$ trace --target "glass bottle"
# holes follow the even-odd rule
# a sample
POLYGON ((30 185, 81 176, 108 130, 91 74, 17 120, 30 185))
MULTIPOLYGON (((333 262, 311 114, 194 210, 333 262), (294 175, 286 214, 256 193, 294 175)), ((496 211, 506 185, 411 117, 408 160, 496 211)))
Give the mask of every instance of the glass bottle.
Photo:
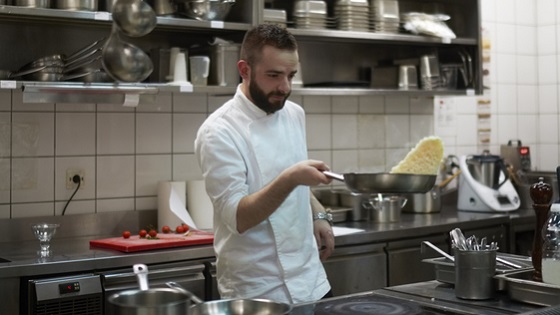
POLYGON ((551 206, 547 221, 543 227, 542 233, 543 238, 542 276, 543 282, 556 285, 560 285, 560 203, 553 203, 551 206))

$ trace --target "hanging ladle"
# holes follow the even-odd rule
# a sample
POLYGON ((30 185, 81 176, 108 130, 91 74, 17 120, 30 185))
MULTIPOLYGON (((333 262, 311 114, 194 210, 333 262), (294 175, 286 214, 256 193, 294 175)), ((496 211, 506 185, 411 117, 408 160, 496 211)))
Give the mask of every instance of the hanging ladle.
POLYGON ((140 37, 148 34, 157 26, 157 20, 156 13, 149 4, 141 0, 117 0, 113 7, 112 14, 112 19, 118 27, 125 35, 133 37, 140 37))
POLYGON ((118 32, 113 26, 113 30, 103 49, 102 56, 102 65, 106 72, 115 80, 125 82, 140 82, 145 80, 153 72, 153 63, 147 54, 140 48, 129 43, 122 41, 119 36, 118 32))

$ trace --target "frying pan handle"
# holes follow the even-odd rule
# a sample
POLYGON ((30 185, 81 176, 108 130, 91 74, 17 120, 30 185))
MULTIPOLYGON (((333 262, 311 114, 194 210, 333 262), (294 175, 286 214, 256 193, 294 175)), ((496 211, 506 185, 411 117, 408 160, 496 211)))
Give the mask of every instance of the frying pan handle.
POLYGON ((343 175, 339 174, 329 171, 323 171, 324 174, 329 177, 343 182, 345 181, 343 175))

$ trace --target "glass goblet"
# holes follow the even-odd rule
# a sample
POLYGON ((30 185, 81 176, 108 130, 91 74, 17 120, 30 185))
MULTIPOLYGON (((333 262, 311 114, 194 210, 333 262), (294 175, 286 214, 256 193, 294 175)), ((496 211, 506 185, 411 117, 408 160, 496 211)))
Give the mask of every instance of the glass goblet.
POLYGON ((32 225, 32 229, 36 238, 40 241, 40 249, 39 253, 43 256, 48 256, 50 253, 50 241, 56 232, 56 230, 60 225, 58 224, 42 223, 32 225))

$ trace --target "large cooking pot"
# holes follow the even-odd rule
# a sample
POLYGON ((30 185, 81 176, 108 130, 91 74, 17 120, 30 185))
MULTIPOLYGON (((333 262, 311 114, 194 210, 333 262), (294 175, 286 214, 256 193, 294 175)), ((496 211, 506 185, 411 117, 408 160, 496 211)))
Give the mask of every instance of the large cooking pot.
POLYGON ((346 173, 342 175, 328 171, 322 171, 327 176, 345 183, 348 189, 355 193, 392 193, 396 194, 405 193, 425 193, 432 189, 436 180, 437 175, 404 174, 384 173, 346 173))
POLYGON ((133 265, 133 271, 137 274, 140 288, 139 290, 128 290, 111 295, 108 299, 108 303, 110 314, 121 315, 188 315, 191 304, 192 294, 185 290, 178 290, 174 288, 148 288, 147 276, 148 270, 146 265, 140 264, 133 265))

